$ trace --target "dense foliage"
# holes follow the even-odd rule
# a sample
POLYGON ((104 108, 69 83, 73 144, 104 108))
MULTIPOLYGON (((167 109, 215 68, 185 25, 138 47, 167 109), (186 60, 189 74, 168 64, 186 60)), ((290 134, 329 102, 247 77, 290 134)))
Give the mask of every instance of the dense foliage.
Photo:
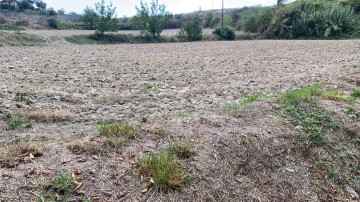
POLYGON ((96 10, 96 14, 94 22, 96 30, 102 36, 105 32, 110 31, 112 32, 117 31, 118 27, 118 21, 116 17, 116 8, 112 6, 112 3, 108 4, 110 5, 105 5, 105 1, 101 0, 101 1, 95 4, 96 10))
POLYGON ((151 36, 154 37, 159 37, 161 33, 166 27, 167 24, 171 21, 172 17, 171 12, 170 14, 167 10, 166 12, 166 6, 163 4, 159 4, 158 0, 152 0, 149 7, 147 3, 144 3, 142 0, 140 3, 140 7, 136 7, 137 13, 137 14, 134 18, 134 22, 136 27, 142 30, 143 30, 144 33, 153 35, 151 36))
POLYGON ((202 36, 202 27, 200 19, 193 19, 195 20, 190 20, 185 23, 180 31, 187 35, 188 40, 192 41, 196 41, 201 40, 202 36))
POLYGON ((292 3, 284 5, 279 2, 279 6, 271 7, 257 7, 244 9, 239 12, 240 17, 238 23, 238 28, 247 32, 259 33, 263 35, 263 37, 278 38, 313 38, 340 37, 350 35, 359 28, 359 16, 358 14, 360 6, 360 1, 354 0, 298 0, 292 3))
POLYGON ((222 39, 227 40, 234 40, 236 36, 235 32, 232 27, 227 26, 223 26, 225 27, 219 27, 214 30, 213 33, 214 34, 218 36, 222 39))

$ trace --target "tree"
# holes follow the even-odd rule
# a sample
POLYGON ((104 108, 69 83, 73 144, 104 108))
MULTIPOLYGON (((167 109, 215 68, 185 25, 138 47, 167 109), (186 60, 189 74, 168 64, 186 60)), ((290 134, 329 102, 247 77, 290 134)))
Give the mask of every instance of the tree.
POLYGON ((229 15, 225 15, 224 18, 224 26, 227 26, 232 27, 233 25, 233 18, 229 15))
POLYGON ((116 7, 113 7, 111 1, 109 5, 105 5, 105 1, 104 0, 100 0, 102 1, 95 4, 97 17, 96 17, 94 22, 98 33, 101 35, 108 31, 117 31, 118 25, 118 21, 116 17, 116 7))
POLYGON ((34 10, 33 2, 34 4, 34 2, 30 0, 22 0, 19 4, 18 6, 20 11, 30 10, 34 10))
POLYGON ((52 8, 51 8, 47 10, 47 14, 50 16, 54 16, 57 15, 57 12, 52 8))
POLYGON ((13 4, 12 0, 2 0, 0 3, 0 8, 6 10, 7 10, 6 17, 8 14, 8 13, 14 10, 15 10, 15 5, 13 4))
POLYGON ((88 25, 91 30, 95 29, 95 22, 98 17, 98 16, 95 10, 89 7, 86 7, 84 11, 83 10, 83 15, 81 16, 81 20, 87 25, 88 25))
POLYGON ((166 10, 166 6, 163 4, 159 4, 158 0, 153 0, 150 4, 150 9, 147 4, 142 1, 140 3, 140 8, 136 6, 137 14, 135 19, 138 27, 144 31, 148 32, 154 37, 159 37, 161 33, 165 28, 167 24, 171 21, 172 17, 171 13, 167 11, 166 10))
POLYGON ((65 14, 65 10, 62 8, 58 10, 57 13, 61 15, 64 15, 65 14))
POLYGON ((47 6, 47 4, 41 0, 37 0, 36 2, 35 0, 35 4, 37 8, 37 9, 41 10, 45 10, 47 6))
POLYGON ((205 28, 210 27, 212 27, 212 23, 214 18, 214 13, 211 11, 207 12, 205 15, 205 19, 204 26, 205 28))
POLYGON ((279 6, 284 5, 285 1, 286 0, 277 0, 277 5, 279 6))
POLYGON ((182 27, 181 31, 185 33, 190 41, 196 41, 201 40, 202 36, 202 28, 201 24, 200 19, 196 19, 188 21, 182 26, 182 27))

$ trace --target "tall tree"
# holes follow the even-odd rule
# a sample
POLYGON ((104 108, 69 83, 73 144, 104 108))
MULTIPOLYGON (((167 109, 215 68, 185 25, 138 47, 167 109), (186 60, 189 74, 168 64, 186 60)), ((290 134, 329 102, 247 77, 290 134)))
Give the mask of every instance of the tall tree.
POLYGON ((95 22, 98 17, 98 16, 95 10, 89 7, 86 7, 82 14, 81 19, 85 24, 89 26, 89 28, 93 30, 94 28, 95 30, 95 22))
POLYGON ((30 10, 34 10, 34 4, 33 6, 34 1, 30 0, 23 0, 19 2, 18 6, 20 11, 30 10))
POLYGON ((166 11, 166 7, 165 4, 159 4, 158 0, 152 0, 149 7, 147 3, 144 3, 142 0, 140 3, 140 7, 136 6, 137 14, 136 19, 138 19, 138 24, 140 28, 144 31, 148 32, 154 37, 158 37, 165 28, 167 24, 171 22, 172 18, 172 16, 170 12, 166 11))
POLYGON ((96 9, 97 17, 96 19, 95 17, 95 25, 98 33, 101 35, 108 31, 117 31, 118 27, 118 21, 116 17, 116 7, 113 7, 111 1, 109 5, 105 5, 105 1, 104 0, 100 0, 102 1, 95 4, 96 9))
POLYGON ((36 0, 35 3, 36 6, 38 10, 45 10, 47 6, 47 4, 41 0, 36 0))

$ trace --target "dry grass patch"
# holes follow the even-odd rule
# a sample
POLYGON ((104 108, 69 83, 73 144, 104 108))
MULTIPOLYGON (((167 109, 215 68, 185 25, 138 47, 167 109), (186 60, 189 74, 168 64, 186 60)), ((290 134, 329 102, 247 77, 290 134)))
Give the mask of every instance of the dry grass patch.
POLYGON ((91 155, 94 155, 105 154, 111 151, 112 147, 111 148, 107 140, 104 141, 99 143, 95 142, 84 142, 86 143, 75 142, 68 145, 67 148, 69 150, 73 153, 79 155, 83 153, 91 155))
POLYGON ((24 116, 28 119, 30 119, 39 122, 44 122, 48 123, 53 122, 60 122, 69 121, 73 119, 74 118, 74 114, 66 110, 36 110, 32 111, 26 112, 24 116))
POLYGON ((23 141, 20 141, 16 142, 7 144, 3 147, 0 150, 0 161, 12 161, 16 160, 17 157, 25 157, 30 155, 30 154, 34 157, 39 157, 43 155, 43 146, 38 143, 27 142, 23 141))

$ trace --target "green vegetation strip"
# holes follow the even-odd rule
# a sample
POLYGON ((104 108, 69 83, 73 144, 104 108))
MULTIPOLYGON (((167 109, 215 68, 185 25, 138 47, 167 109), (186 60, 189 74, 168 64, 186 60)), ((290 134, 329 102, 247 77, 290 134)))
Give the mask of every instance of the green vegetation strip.
MULTIPOLYGON (((282 95, 280 99, 280 106, 275 107, 276 111, 289 123, 301 130, 303 134, 299 140, 295 144, 295 148, 301 153, 305 154, 306 159, 314 165, 315 172, 319 174, 320 178, 324 183, 324 189, 329 192, 338 191, 342 189, 346 184, 357 190, 360 188, 359 168, 360 154, 359 147, 360 141, 360 137, 358 133, 347 126, 348 125, 336 117, 335 113, 321 107, 317 99, 323 93, 319 85, 313 85, 288 92, 282 95), (313 152, 315 148, 319 152, 313 152)), ((356 112, 351 109, 347 109, 347 113, 350 113, 356 116, 356 112)))

